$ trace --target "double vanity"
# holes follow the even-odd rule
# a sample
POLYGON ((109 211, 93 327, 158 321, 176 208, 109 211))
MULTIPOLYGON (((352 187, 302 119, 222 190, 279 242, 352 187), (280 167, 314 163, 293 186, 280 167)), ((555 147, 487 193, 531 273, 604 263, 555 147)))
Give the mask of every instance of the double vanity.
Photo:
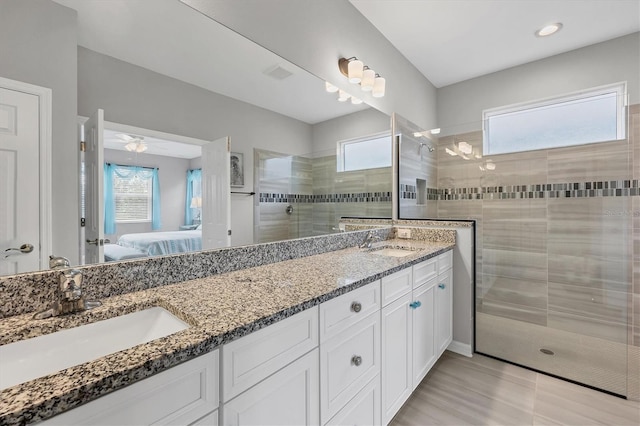
MULTIPOLYGON (((452 250, 455 245, 455 230, 439 230, 426 239, 395 239, 395 228, 373 231, 382 241, 368 241, 368 247, 351 246, 270 263, 263 254, 260 265, 103 298, 102 305, 92 310, 41 320, 33 320, 33 313, 10 316, 0 321, 0 358, 7 374, 0 369, 0 424, 26 424, 45 420, 43 424, 306 424, 387 424, 452 340, 452 250)), ((346 232, 353 242, 370 236, 369 231, 346 232)))

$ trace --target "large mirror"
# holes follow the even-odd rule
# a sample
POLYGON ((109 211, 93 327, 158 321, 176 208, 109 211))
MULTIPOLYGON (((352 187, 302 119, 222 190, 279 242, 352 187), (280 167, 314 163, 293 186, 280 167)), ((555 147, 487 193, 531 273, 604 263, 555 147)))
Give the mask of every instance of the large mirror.
MULTIPOLYGON (((104 162, 118 166, 135 166, 145 170, 158 169, 162 204, 162 223, 157 227, 151 213, 136 221, 138 211, 128 212, 130 219, 117 222, 114 232, 104 234, 114 244, 126 234, 191 231, 199 224, 200 207, 197 186, 189 186, 188 174, 201 167, 199 145, 225 137, 230 138, 231 166, 243 178, 232 182, 230 204, 231 246, 337 232, 337 217, 346 216, 391 217, 391 167, 383 165, 353 169, 340 169, 345 147, 384 136, 390 140, 390 117, 362 103, 338 102, 336 93, 328 93, 322 80, 176 0, 113 0, 108 2, 89 0, 45 0, 28 5, 30 13, 61 21, 71 36, 64 40, 77 43, 76 56, 59 59, 77 63, 77 76, 68 76, 71 84, 77 84, 77 114, 79 123, 103 109, 104 162)), ((76 197, 76 205, 64 205, 70 213, 63 223, 54 213, 52 254, 69 258, 72 264, 82 264, 83 250, 78 241, 85 241, 82 228, 78 227, 82 196, 76 197)), ((153 191, 153 185, 145 181, 145 171, 131 174, 139 192, 153 191)), ((53 152, 51 169, 68 168, 72 161, 53 152)), ((140 199, 121 187, 119 196, 130 199, 129 207, 133 210, 140 199)), ((76 188, 58 188, 54 185, 52 197, 72 193, 76 188)), ((27 271, 5 268, 0 275, 27 271)), ((116 255, 115 260, 131 258, 127 252, 116 255)), ((54 89, 54 125, 58 103, 54 89)), ((78 173, 75 178, 78 188, 83 183, 78 173)), ((40 261, 40 270, 49 267, 40 261)))

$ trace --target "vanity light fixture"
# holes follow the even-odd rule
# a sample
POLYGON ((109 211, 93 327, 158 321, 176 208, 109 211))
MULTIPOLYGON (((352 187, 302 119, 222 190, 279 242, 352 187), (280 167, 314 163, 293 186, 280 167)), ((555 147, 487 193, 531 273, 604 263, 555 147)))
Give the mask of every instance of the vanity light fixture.
POLYGON ((457 153, 449 148, 445 148, 445 152, 450 155, 452 156, 456 156, 457 154, 457 153))
POLYGON ((352 96, 351 99, 351 103, 355 105, 358 105, 363 103, 363 100, 360 99, 352 96))
POLYGON ((434 135, 440 134, 441 129, 439 128, 433 128, 435 129, 431 129, 430 132, 433 136, 434 135))
POLYGON ((544 37, 549 36, 556 33, 562 29, 563 25, 563 24, 559 22, 557 23, 549 24, 538 30, 534 33, 536 37, 544 37))
POLYGON ((382 97, 385 95, 386 87, 386 80, 377 73, 355 57, 347 58, 340 58, 338 63, 341 73, 348 78, 349 82, 353 84, 359 84, 364 92, 371 91, 373 97, 382 97))

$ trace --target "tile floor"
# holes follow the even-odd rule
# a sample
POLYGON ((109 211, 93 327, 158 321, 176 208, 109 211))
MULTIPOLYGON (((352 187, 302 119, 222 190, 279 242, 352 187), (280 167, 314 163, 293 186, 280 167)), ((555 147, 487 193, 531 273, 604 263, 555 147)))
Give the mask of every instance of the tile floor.
POLYGON ((477 354, 470 358, 446 352, 393 420, 391 426, 412 425, 418 426, 437 425, 613 425, 640 425, 640 403, 619 398, 477 354))

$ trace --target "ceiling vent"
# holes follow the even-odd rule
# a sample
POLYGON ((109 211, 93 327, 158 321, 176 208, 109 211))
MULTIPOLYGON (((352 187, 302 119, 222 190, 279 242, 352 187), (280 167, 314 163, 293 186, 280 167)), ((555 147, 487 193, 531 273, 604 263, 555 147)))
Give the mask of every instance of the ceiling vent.
POLYGON ((267 69, 264 71, 264 75, 265 74, 274 78, 274 79, 281 80, 285 79, 294 74, 281 66, 279 65, 275 65, 267 69))

